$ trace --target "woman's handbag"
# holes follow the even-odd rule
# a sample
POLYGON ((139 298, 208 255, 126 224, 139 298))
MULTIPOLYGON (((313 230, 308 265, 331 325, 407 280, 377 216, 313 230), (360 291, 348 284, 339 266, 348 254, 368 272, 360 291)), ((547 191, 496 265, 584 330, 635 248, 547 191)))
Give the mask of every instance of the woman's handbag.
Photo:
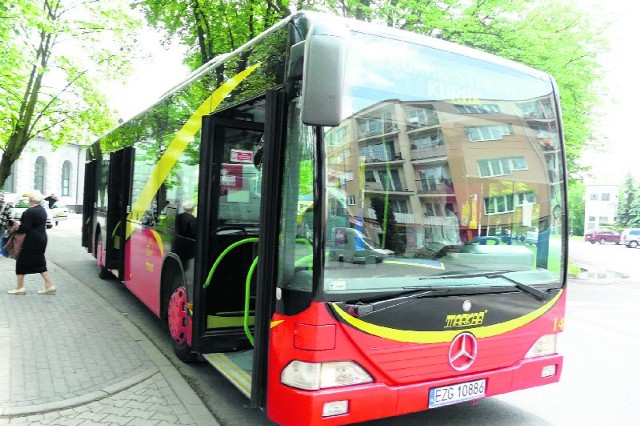
POLYGON ((8 254, 10 258, 15 259, 19 257, 26 234, 22 233, 15 233, 15 232, 10 235, 8 241, 4 244, 3 248, 8 254))

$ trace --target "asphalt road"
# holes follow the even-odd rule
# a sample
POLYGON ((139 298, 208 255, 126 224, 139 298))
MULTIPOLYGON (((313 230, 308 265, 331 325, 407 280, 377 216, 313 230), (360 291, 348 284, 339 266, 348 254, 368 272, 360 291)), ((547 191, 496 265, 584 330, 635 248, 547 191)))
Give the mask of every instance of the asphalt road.
MULTIPOLYGON (((564 372, 560 383, 469 403, 445 407, 401 417, 369 422, 368 425, 422 425, 427 424, 460 425, 636 425, 635 405, 638 393, 636 384, 640 381, 640 368, 637 361, 640 350, 640 330, 633 324, 637 311, 636 301, 640 299, 640 250, 613 245, 593 245, 573 240, 570 245, 570 257, 586 270, 581 276, 570 280, 565 330, 559 340, 560 351, 565 355, 564 372)), ((97 278, 94 259, 80 246, 80 219, 76 217, 50 230, 48 257, 94 290, 130 319, 177 367, 222 425, 265 425, 270 423, 262 412, 247 408, 248 400, 207 363, 183 364, 173 354, 164 324, 139 302, 117 280, 101 280, 97 278)))

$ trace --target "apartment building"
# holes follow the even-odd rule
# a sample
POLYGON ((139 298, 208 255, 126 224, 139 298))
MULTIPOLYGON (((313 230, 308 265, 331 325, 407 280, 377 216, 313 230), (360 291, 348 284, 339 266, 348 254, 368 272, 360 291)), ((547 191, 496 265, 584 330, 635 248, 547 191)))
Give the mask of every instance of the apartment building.
POLYGON ((617 212, 619 200, 619 189, 617 185, 599 184, 587 184, 585 187, 585 233, 600 228, 604 225, 611 225, 615 223, 617 218, 617 212))

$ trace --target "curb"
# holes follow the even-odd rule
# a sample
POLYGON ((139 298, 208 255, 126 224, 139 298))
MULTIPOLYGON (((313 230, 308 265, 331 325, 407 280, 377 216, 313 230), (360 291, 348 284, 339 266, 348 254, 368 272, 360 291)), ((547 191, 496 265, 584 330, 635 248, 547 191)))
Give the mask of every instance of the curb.
POLYGON ((154 376, 158 371, 158 367, 151 367, 145 371, 123 380, 119 382, 105 387, 98 391, 94 391, 88 394, 68 399, 54 402, 20 407, 12 407, 0 409, 0 418, 5 417, 24 416, 38 414, 42 414, 54 411, 59 411, 91 403, 108 397, 130 388, 141 382, 154 376))

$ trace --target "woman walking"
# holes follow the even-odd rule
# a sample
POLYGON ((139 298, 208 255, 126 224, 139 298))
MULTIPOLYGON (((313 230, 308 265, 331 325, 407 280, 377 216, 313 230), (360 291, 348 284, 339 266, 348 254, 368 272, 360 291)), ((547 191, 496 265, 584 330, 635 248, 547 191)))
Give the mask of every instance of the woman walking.
POLYGON ((29 203, 30 207, 24 211, 20 220, 20 225, 15 232, 26 234, 22 248, 16 262, 17 288, 8 291, 9 294, 20 295, 25 295, 24 282, 24 275, 30 274, 40 273, 44 280, 45 284, 45 288, 37 293, 46 295, 55 294, 56 290, 52 283, 47 268, 45 257, 45 252, 47 244, 46 224, 47 214, 44 208, 41 204, 43 197, 39 191, 35 190, 29 195, 29 203))

